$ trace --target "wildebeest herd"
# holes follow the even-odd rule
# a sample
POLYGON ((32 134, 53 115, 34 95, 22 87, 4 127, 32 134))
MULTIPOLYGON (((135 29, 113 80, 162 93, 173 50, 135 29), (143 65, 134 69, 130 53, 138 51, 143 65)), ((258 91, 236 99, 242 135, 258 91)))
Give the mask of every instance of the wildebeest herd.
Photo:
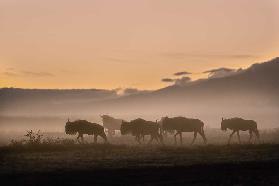
MULTIPOLYGON (((102 115, 101 117, 103 121, 103 126, 96 123, 92 123, 85 120, 77 120, 72 122, 68 120, 66 124, 65 129, 66 134, 74 135, 78 134, 77 140, 80 142, 83 142, 83 135, 86 134, 90 135, 94 135, 94 142, 97 143, 97 137, 101 136, 106 144, 108 142, 107 137, 105 133, 105 128, 111 138, 115 132, 115 130, 120 130, 121 135, 127 135, 129 134, 135 137, 135 139, 140 145, 144 140, 144 136, 150 136, 149 143, 152 143, 155 139, 158 144, 163 144, 163 139, 168 133, 174 135, 174 141, 177 145, 177 134, 180 138, 180 144, 182 144, 182 132, 194 132, 194 137, 191 143, 192 145, 194 143, 198 134, 202 137, 205 144, 207 143, 207 139, 204 130, 204 124, 201 120, 183 117, 162 117, 160 121, 152 122, 154 121, 149 121, 139 118, 128 122, 124 120, 120 119, 116 119, 108 115, 102 115)), ((225 119, 222 118, 221 125, 221 130, 225 131, 225 130, 229 129, 233 131, 229 137, 228 143, 230 143, 233 135, 237 133, 239 143, 241 143, 240 138, 239 131, 249 131, 249 142, 250 142, 254 133, 258 142, 260 137, 256 122, 252 120, 246 120, 241 118, 237 118, 225 119)))

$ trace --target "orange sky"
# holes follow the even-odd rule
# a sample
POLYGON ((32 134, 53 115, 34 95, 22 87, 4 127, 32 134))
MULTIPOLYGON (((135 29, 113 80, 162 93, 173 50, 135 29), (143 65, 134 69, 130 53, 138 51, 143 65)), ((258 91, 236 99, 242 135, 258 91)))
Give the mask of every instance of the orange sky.
POLYGON ((163 78, 173 78, 172 74, 179 71, 189 71, 195 73, 191 77, 195 79, 207 76, 199 73, 213 68, 224 67, 236 68, 247 67, 253 63, 268 60, 278 55, 279 47, 279 0, 273 0, 172 0, 109 0, 0 0, 0 87, 49 88, 103 88, 110 89, 120 87, 135 87, 141 89, 156 89, 167 85, 159 80, 163 78))

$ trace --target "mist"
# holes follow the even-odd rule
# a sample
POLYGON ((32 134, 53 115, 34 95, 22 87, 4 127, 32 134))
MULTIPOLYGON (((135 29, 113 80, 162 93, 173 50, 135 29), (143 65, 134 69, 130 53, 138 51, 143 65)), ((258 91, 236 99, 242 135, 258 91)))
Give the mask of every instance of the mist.
POLYGON ((279 122, 279 104, 278 97, 279 89, 278 85, 279 57, 267 62, 253 65, 250 67, 237 73, 218 78, 211 78, 193 81, 183 85, 174 84, 158 90, 150 91, 141 91, 132 89, 128 89, 127 94, 118 94, 118 90, 78 89, 74 90, 57 90, 4 88, 0 90, 1 94, 0 121, 0 130, 7 132, 24 132, 28 129, 34 129, 49 132, 64 132, 64 127, 67 120, 85 119, 102 125, 102 121, 99 115, 106 114, 129 121, 133 119, 140 118, 154 121, 159 120, 164 116, 174 117, 175 116, 182 116, 190 118, 197 118, 203 121, 207 128, 220 128, 221 118, 225 118, 240 117, 257 121, 259 129, 271 129, 278 128, 279 122))

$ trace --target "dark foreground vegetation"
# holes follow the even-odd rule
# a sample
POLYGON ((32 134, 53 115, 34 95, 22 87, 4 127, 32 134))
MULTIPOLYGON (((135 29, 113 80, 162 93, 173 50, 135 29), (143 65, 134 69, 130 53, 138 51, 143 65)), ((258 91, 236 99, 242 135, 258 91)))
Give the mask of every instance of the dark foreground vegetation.
POLYGON ((48 143, 40 144, 13 145, 0 147, 0 181, 15 185, 82 185, 86 184, 95 185, 101 185, 105 184, 116 185, 218 185, 279 185, 279 180, 278 176, 279 168, 279 145, 275 144, 241 145, 207 145, 183 146, 139 145, 141 146, 129 145, 93 144, 80 144, 64 143, 58 144, 48 143))

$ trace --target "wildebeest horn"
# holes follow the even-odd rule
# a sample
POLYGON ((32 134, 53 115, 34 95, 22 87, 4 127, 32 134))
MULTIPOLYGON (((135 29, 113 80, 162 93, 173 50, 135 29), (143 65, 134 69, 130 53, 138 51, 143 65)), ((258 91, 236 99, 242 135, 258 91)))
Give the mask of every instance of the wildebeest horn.
POLYGON ((222 116, 222 122, 224 120, 222 116))
POLYGON ((68 117, 68 121, 69 123, 69 119, 68 117))

